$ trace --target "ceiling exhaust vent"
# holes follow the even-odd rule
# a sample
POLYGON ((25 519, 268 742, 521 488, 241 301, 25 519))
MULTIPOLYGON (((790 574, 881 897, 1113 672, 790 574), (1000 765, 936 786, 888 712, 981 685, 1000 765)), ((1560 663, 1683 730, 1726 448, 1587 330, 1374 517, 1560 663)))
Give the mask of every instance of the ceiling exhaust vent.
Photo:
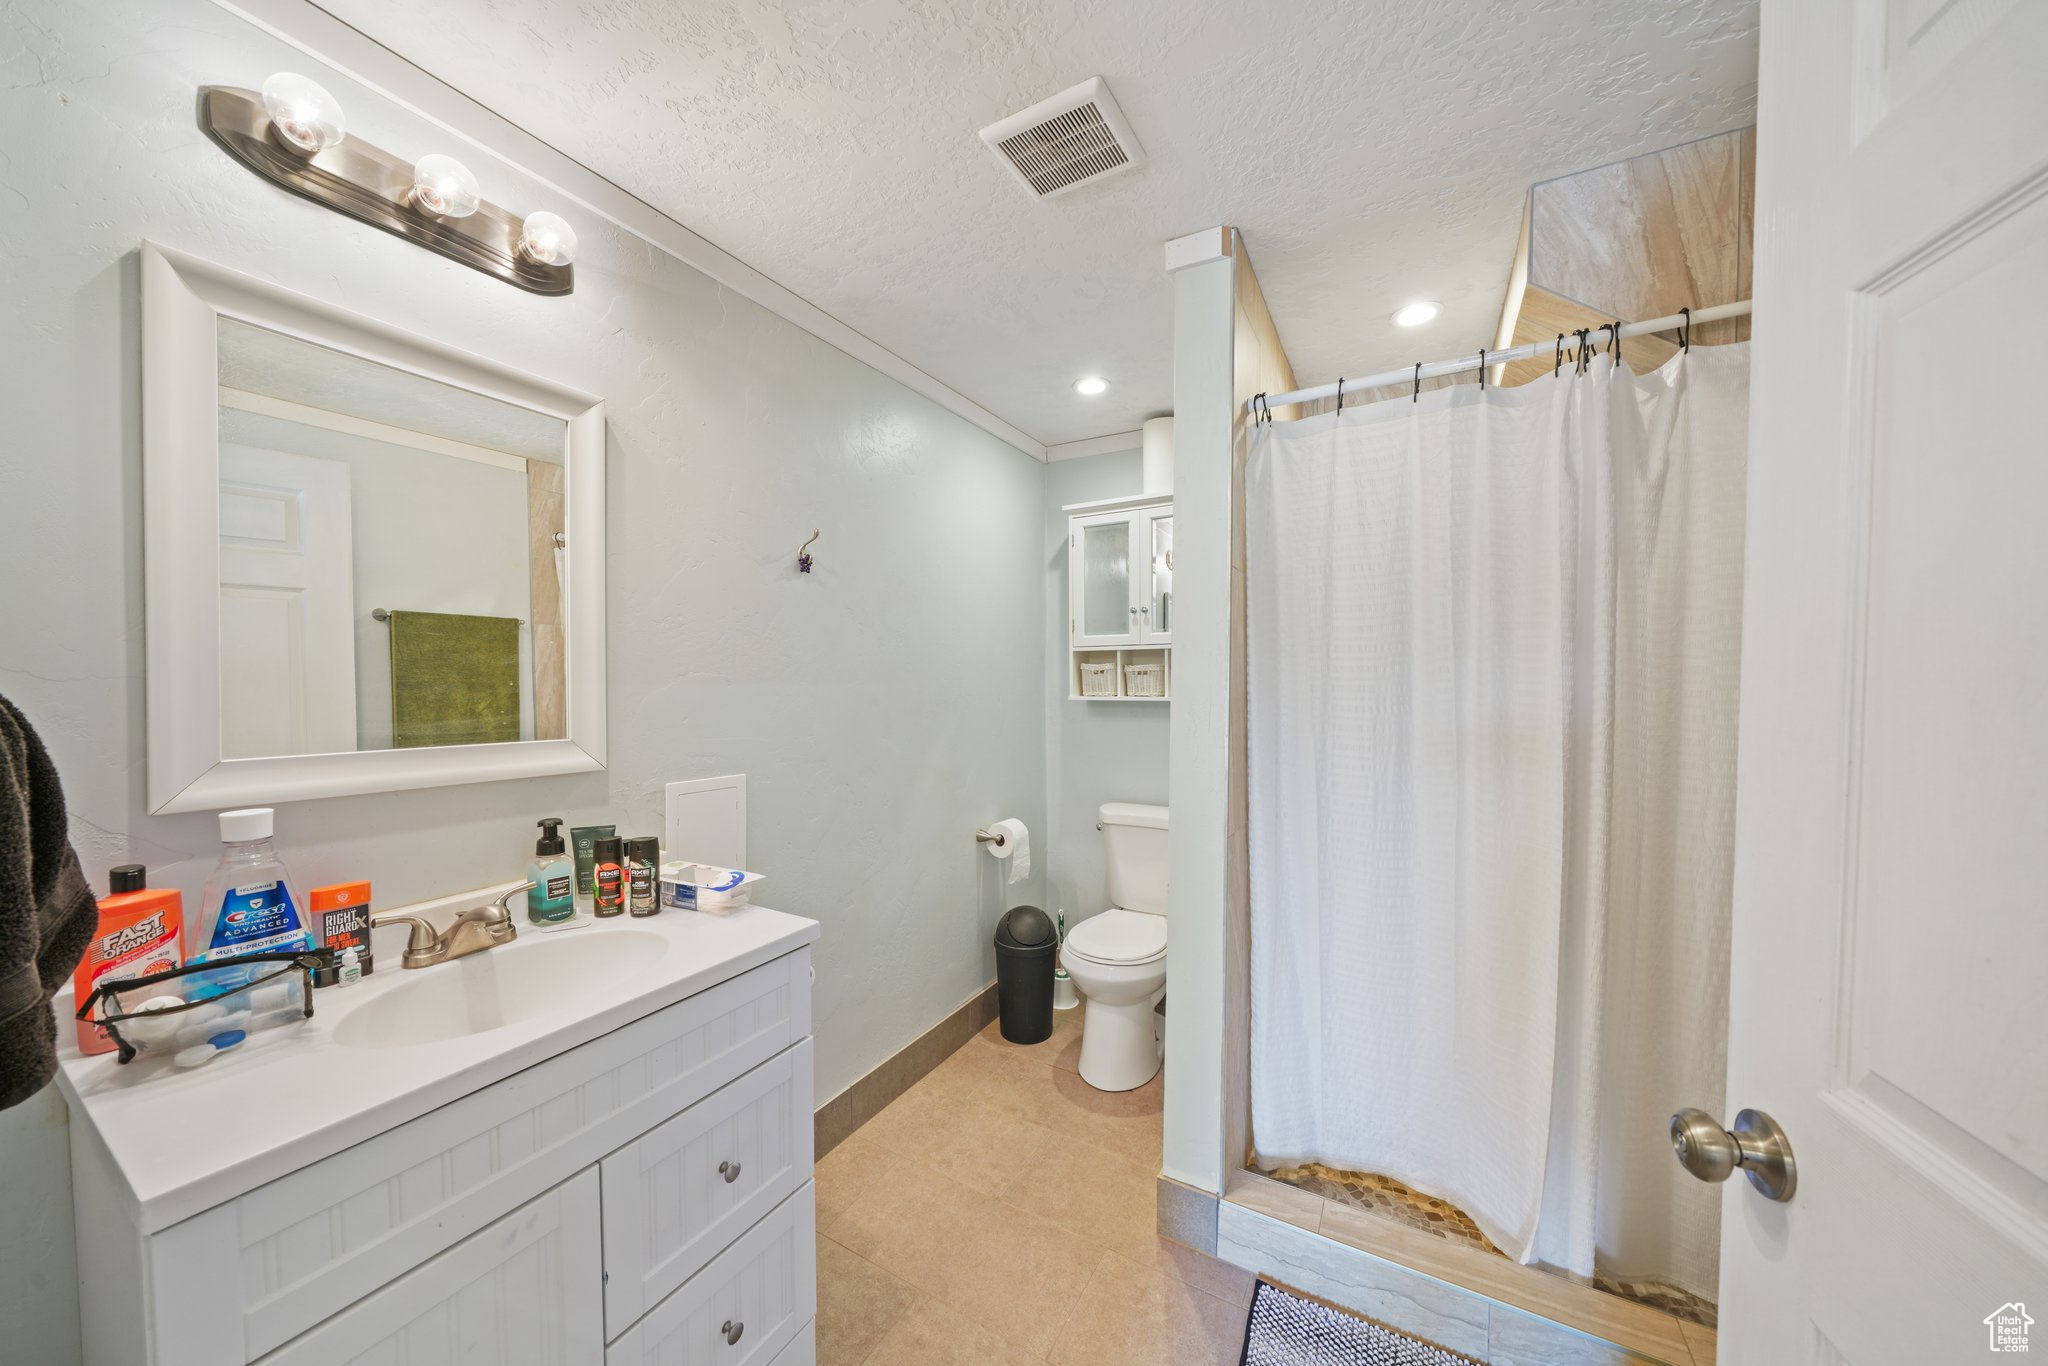
POLYGON ((1102 78, 1095 77, 980 131, 980 136, 1035 196, 1048 199, 1085 183, 1141 165, 1145 155, 1102 78))

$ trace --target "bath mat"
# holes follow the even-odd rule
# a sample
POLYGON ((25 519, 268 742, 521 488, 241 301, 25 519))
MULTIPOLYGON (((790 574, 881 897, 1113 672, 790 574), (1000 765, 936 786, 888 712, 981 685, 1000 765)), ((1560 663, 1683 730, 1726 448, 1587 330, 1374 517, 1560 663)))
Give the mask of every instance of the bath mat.
POLYGON ((1261 1276, 1258 1282, 1248 1318, 1240 1366, 1486 1366, 1480 1359, 1458 1353, 1261 1276))

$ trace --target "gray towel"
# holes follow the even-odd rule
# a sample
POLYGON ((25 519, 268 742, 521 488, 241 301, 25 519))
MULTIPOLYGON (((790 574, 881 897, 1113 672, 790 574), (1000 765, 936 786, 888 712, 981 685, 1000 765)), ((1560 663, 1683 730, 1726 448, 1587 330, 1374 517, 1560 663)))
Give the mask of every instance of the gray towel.
POLYGON ((56 1072, 56 1023, 49 1002, 83 955, 97 925, 97 905, 69 842, 64 802, 55 767, 28 721, 4 697, 0 697, 0 1110, 22 1102, 45 1086, 56 1072))

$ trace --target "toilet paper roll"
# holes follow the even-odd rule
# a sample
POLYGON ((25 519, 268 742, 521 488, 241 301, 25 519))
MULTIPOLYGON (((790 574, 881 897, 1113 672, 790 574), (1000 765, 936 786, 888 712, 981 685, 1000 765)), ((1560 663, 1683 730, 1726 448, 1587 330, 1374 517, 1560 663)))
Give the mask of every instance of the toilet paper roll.
POLYGON ((987 826, 990 833, 1002 836, 1001 842, 991 841, 983 845, 994 858, 1009 861, 1010 866, 1007 881, 1012 884, 1029 877, 1031 866, 1028 829, 1021 820, 1006 818, 987 826))

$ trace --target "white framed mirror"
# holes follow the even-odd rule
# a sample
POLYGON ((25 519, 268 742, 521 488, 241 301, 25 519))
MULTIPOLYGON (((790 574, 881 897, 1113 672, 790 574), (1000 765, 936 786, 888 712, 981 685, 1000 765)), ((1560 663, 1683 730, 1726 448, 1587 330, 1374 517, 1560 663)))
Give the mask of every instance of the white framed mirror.
POLYGON ((605 767, 604 408, 601 400, 281 289, 209 262, 146 243, 142 246, 148 795, 152 812, 175 812, 593 770, 605 767))

